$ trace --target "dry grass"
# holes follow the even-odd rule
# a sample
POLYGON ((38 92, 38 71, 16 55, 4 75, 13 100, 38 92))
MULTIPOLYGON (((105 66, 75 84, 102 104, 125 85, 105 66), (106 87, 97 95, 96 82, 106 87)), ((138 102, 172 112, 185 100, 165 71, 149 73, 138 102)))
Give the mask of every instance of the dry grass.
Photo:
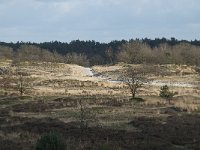
POLYGON ((184 95, 186 96, 181 96, 177 97, 177 100, 174 100, 174 104, 175 106, 180 108, 184 110, 187 110, 189 112, 196 112, 200 111, 200 97, 192 96, 184 95))
MULTIPOLYGON (((23 62, 20 67, 22 72, 28 73, 30 78, 34 80, 31 84, 33 84, 33 88, 29 90, 27 94, 34 95, 93 95, 97 94, 118 95, 124 95, 126 96, 130 94, 127 88, 123 83, 113 82, 108 81, 104 78, 94 77, 88 76, 88 70, 85 70, 85 68, 77 65, 72 65, 60 63, 51 63, 49 62, 37 63, 23 62)), ((187 66, 166 65, 164 67, 172 72, 176 69, 190 72, 190 75, 186 75, 168 76, 162 77, 162 81, 182 81, 193 82, 197 80, 198 76, 194 70, 193 67, 187 66)), ((115 75, 119 75, 125 64, 121 65, 109 66, 95 66, 91 68, 96 72, 101 74, 105 74, 109 78, 114 78, 115 75)), ((172 91, 178 92, 179 95, 200 95, 200 89, 194 88, 170 87, 172 91)), ((145 86, 139 91, 139 95, 158 95, 160 87, 156 86, 145 86)), ((16 68, 11 66, 11 61, 0 62, 4 65, 10 66, 9 68, 14 71, 16 68)), ((150 78, 158 79, 161 77, 155 76, 150 78)), ((10 94, 12 92, 16 93, 17 92, 11 90, 10 94)), ((140 67, 140 65, 136 65, 134 66, 140 67)), ((13 74, 13 78, 15 77, 13 74)))

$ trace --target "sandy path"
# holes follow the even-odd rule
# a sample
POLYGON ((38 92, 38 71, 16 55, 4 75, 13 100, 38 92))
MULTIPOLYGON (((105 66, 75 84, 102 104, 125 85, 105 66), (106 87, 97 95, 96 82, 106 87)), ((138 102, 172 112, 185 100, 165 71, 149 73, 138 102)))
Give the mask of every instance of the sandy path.
MULTIPOLYGON (((199 83, 195 83, 181 82, 173 82, 167 81, 153 80, 155 81, 151 81, 147 83, 144 83, 148 85, 159 86, 165 86, 163 85, 178 87, 200 87, 200 84, 199 83)), ((94 73, 91 68, 84 68, 83 66, 82 70, 83 74, 85 74, 87 76, 94 77, 94 74, 94 73)), ((97 79, 102 80, 109 82, 115 83, 118 84, 116 83, 121 83, 124 81, 121 81, 109 79, 105 77, 99 76, 95 76, 95 78, 99 78, 97 79)))
POLYGON ((72 69, 72 74, 70 75, 75 76, 80 76, 78 77, 82 76, 83 77, 94 76, 94 75, 91 68, 84 67, 76 65, 70 65, 71 71, 72 69))

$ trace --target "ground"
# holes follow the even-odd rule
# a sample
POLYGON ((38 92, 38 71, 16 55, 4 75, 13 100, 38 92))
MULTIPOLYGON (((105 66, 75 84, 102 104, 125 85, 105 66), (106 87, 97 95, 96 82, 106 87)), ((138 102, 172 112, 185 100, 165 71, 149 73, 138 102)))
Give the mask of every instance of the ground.
MULTIPOLYGON (((170 89, 178 93, 170 103, 159 97, 159 86, 151 84, 146 85, 136 94, 141 100, 131 100, 129 91, 126 85, 116 81, 120 72, 123 70, 123 65, 107 66, 95 66, 91 68, 86 68, 76 65, 43 63, 31 64, 27 62, 20 69, 28 74, 32 79, 31 88, 27 88, 24 95, 20 96, 15 88, 8 88, 5 95, 5 89, 1 89, 0 104, 0 150, 34 150, 37 139, 44 133, 54 131, 59 132, 64 138, 69 150, 77 150, 81 149, 85 150, 98 149, 127 150, 161 150, 196 150, 200 149, 200 107, 199 86, 174 86, 171 84, 170 89)), ((155 80, 160 80, 168 82, 174 80, 179 83, 182 82, 192 85, 197 85, 199 76, 192 67, 184 66, 169 66, 164 66, 172 73, 165 76, 150 76, 155 80), (181 70, 173 74, 173 70, 181 70)), ((9 68, 13 78, 17 80, 15 73, 15 67, 11 66, 9 62, 1 64, 1 71, 9 68)))

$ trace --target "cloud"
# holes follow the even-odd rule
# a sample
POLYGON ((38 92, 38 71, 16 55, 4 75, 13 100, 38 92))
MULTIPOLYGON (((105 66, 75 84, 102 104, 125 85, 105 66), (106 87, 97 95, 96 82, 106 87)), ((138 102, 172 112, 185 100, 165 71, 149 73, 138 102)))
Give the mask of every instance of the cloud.
POLYGON ((200 14, 200 1, 194 0, 147 0, 70 0, 0 0, 0 32, 1 36, 0 41, 5 40, 22 40, 27 41, 31 40, 36 41, 44 41, 55 40, 68 41, 76 39, 85 39, 105 41, 125 38, 126 39, 140 37, 149 37, 153 38, 166 36, 167 37, 173 36, 179 38, 191 39, 200 38, 198 34, 200 21, 198 14, 200 14), (6 39, 2 37, 7 37, 6 39))
POLYGON ((37 2, 42 2, 49 3, 50 1, 50 3, 54 2, 58 3, 56 2, 65 2, 70 0, 33 0, 37 2))

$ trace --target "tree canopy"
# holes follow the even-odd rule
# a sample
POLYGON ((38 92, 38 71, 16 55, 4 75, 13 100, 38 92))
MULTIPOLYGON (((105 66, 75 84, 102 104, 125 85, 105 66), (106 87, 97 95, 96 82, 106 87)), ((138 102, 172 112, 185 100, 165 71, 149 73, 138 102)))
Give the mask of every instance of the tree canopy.
POLYGON ((178 40, 174 38, 169 39, 163 38, 157 38, 153 40, 151 39, 146 38, 142 39, 136 39, 116 41, 112 41, 108 43, 102 43, 94 41, 85 41, 75 40, 68 43, 56 41, 39 43, 25 42, 8 43, 4 42, 0 42, 0 59, 12 59, 14 54, 14 57, 23 55, 24 59, 33 60, 33 61, 38 60, 53 61, 77 63, 78 62, 73 61, 77 58, 72 58, 73 55, 75 57, 80 56, 79 60, 87 62, 86 64, 92 65, 113 64, 118 62, 133 63, 148 63, 161 64, 172 63, 181 64, 200 65, 200 41, 198 40, 191 41, 183 40, 178 40), (59 57, 59 59, 56 58, 59 57))

